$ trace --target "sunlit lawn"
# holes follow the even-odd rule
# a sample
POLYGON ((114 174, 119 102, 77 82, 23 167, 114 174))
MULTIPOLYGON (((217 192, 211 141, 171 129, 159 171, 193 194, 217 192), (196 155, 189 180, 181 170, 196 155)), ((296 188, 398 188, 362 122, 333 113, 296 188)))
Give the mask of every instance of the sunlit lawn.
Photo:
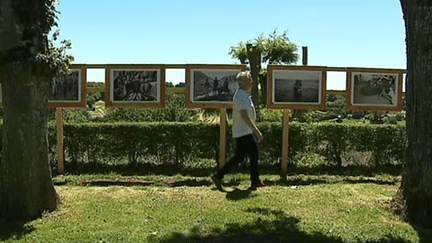
POLYGON ((187 186, 177 187, 159 186, 135 187, 123 187, 119 186, 103 187, 67 185, 56 187, 64 202, 57 211, 23 226, 9 223, 0 223, 0 241, 11 242, 420 242, 432 238, 432 232, 417 230, 385 209, 385 202, 391 198, 399 185, 381 185, 370 183, 336 183, 299 186, 273 185, 253 191, 244 190, 248 185, 243 181, 239 186, 242 190, 235 190, 230 193, 222 193, 209 186, 193 187, 187 186))

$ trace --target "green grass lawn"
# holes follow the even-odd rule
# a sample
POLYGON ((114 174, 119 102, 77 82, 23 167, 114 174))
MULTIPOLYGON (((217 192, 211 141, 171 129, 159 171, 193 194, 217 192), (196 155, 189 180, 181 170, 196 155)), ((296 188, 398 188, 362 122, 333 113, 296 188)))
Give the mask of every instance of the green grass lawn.
MULTIPOLYGON (((9 242, 428 242, 432 237, 432 232, 418 229, 402 221, 386 209, 386 203, 396 192, 398 185, 390 185, 371 183, 320 183, 309 185, 284 185, 276 183, 254 191, 245 190, 248 186, 247 179, 241 179, 236 190, 227 194, 214 190, 214 186, 189 186, 171 187, 158 184, 143 187, 133 186, 129 187, 119 186, 102 187, 68 184, 56 187, 63 201, 58 210, 39 219, 23 225, 11 223, 0 222, 0 241, 9 242)), ((236 181, 235 176, 230 176, 227 180, 236 181)))

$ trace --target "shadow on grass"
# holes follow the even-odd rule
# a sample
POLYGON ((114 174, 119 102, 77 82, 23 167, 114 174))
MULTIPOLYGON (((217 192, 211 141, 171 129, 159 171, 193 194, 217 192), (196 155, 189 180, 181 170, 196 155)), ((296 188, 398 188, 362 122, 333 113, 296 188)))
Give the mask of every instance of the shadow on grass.
MULTIPOLYGON (((339 237, 326 235, 317 232, 313 233, 305 232, 299 228, 300 219, 286 214, 283 210, 267 208, 258 207, 246 209, 253 214, 258 218, 253 222, 243 223, 230 223, 226 225, 225 229, 218 228, 214 228, 209 231, 201 232, 199 225, 189 230, 189 234, 180 233, 176 232, 163 239, 157 239, 164 243, 185 242, 220 242, 227 243, 232 242, 239 243, 246 242, 244 243, 258 242, 262 243, 271 242, 325 242, 340 243, 345 242, 339 237), (265 216, 275 217, 277 219, 269 220, 261 219, 265 216)), ((390 236, 386 236, 381 239, 366 242, 372 243, 389 242, 404 243, 411 242, 406 240, 390 236)), ((149 237, 149 241, 155 240, 149 237)))
POLYGON ((249 198, 256 196, 255 195, 254 191, 249 189, 243 189, 235 188, 231 191, 227 192, 226 197, 227 199, 232 201, 236 201, 249 198))
POLYGON ((432 230, 430 229, 421 228, 416 226, 413 226, 416 231, 417 231, 419 238, 419 243, 430 243, 432 240, 432 230))
POLYGON ((8 222, 0 221, 0 242, 3 242, 7 240, 14 239, 18 240, 25 236, 25 235, 29 234, 35 230, 35 228, 24 223, 10 222, 8 222))
MULTIPOLYGON (((78 163, 80 164, 68 163, 65 166, 67 172, 71 174, 104 174, 114 172, 126 176, 164 175, 168 176, 179 175, 200 177, 209 176, 215 172, 216 168, 214 164, 204 164, 194 165, 193 163, 188 165, 181 164, 168 164, 140 163, 136 164, 126 163, 112 164, 104 162, 96 162, 92 163, 78 163)), ((386 165, 377 167, 359 166, 349 166, 345 167, 329 166, 320 166, 312 168, 296 168, 290 165, 290 174, 296 174, 319 175, 321 174, 347 176, 372 176, 377 173, 382 173, 397 176, 401 175, 402 169, 400 165, 386 165)), ((280 174, 280 165, 272 165, 260 164, 260 172, 263 174, 280 174)), ((244 172, 250 172, 246 163, 245 165, 241 165, 233 171, 233 173, 244 172)), ((53 173, 56 173, 57 169, 53 169, 53 173)))
MULTIPOLYGON (((162 164, 140 163, 136 165, 132 164, 118 164, 96 163, 89 163, 77 164, 69 163, 65 165, 66 171, 70 174, 108 174, 114 172, 122 175, 123 176, 135 176, 156 175, 160 175, 171 176, 180 174, 187 176, 208 176, 215 172, 215 166, 207 167, 193 168, 181 165, 167 164, 162 164)), ((56 169, 54 169, 52 173, 56 173, 56 169)))

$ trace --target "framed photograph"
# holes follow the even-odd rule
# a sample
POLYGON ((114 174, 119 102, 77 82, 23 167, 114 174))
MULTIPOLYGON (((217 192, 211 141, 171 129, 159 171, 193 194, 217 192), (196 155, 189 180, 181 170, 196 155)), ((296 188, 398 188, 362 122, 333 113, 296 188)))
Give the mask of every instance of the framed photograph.
POLYGON ((106 68, 107 86, 106 84, 107 90, 106 103, 108 107, 127 107, 144 108, 148 107, 161 108, 165 107, 165 66, 159 66, 149 65, 147 66, 113 66, 106 68))
POLYGON ((68 73, 54 77, 51 81, 49 85, 48 96, 48 105, 51 107, 86 107, 86 68, 83 66, 77 66, 71 65, 68 73))
POLYGON ((347 70, 347 110, 359 110, 382 111, 398 111, 402 110, 402 84, 403 74, 400 70, 382 69, 371 69, 349 68, 347 70))
POLYGON ((267 108, 286 109, 323 109, 326 105, 326 71, 325 67, 301 66, 268 65, 267 98, 267 108))
POLYGON ((239 72, 247 70, 245 65, 187 65, 186 70, 186 106, 193 108, 231 108, 232 106, 233 96, 238 87, 236 77, 239 72))

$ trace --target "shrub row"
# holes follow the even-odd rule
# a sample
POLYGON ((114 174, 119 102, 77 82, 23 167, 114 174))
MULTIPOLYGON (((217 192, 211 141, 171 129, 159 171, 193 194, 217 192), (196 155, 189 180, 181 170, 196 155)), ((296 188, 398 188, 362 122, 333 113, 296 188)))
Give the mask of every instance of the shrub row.
MULTIPOLYGON (((65 151, 67 155, 68 162, 77 163, 114 163, 126 160, 131 163, 136 163, 144 161, 161 164, 180 164, 202 159, 218 160, 219 152, 219 126, 214 124, 196 123, 123 123, 119 124, 97 123, 90 123, 86 124, 65 124, 65 151)), ((400 164, 403 160, 406 143, 405 127, 396 125, 361 125, 305 123, 291 122, 289 136, 289 151, 290 163, 295 164, 299 161, 304 161, 304 155, 312 153, 321 158, 329 165, 343 166, 350 163, 355 164, 369 163, 368 166, 376 166, 388 164, 400 164)), ((258 123, 265 138, 260 145, 261 160, 263 164, 274 165, 280 163, 282 152, 282 128, 281 123, 258 123)), ((231 156, 233 152, 234 142, 229 128, 228 135, 227 157, 231 156)))
POLYGON ((130 163, 136 163, 143 160, 151 160, 158 163, 177 164, 200 158, 214 158, 219 148, 219 127, 207 124, 185 123, 125 123, 119 124, 99 123, 90 123, 88 124, 66 124, 64 128, 65 132, 65 151, 71 163, 99 162, 112 163, 123 160, 127 158, 130 163))
MULTIPOLYGON (((219 153, 219 128, 218 124, 196 123, 98 123, 64 124, 64 143, 66 163, 75 164, 92 163, 107 164, 130 163, 128 164, 149 163, 170 166, 194 163, 201 160, 207 160, 218 161, 219 153)), ((334 123, 328 124, 291 122, 289 132, 289 155, 291 167, 314 167, 318 162, 326 165, 339 167, 350 165, 356 165, 372 167, 391 164, 400 165, 403 160, 407 141, 406 137, 405 126, 397 125, 371 125, 361 124, 355 125, 334 123)), ((257 124, 266 138, 260 145, 261 164, 273 167, 277 170, 280 165, 282 153, 282 127, 280 122, 268 122, 257 124)), ((56 133, 55 123, 49 123, 49 152, 52 165, 57 164, 56 133)), ((228 128, 227 157, 231 156, 234 150, 234 141, 231 137, 231 132, 228 128)))

